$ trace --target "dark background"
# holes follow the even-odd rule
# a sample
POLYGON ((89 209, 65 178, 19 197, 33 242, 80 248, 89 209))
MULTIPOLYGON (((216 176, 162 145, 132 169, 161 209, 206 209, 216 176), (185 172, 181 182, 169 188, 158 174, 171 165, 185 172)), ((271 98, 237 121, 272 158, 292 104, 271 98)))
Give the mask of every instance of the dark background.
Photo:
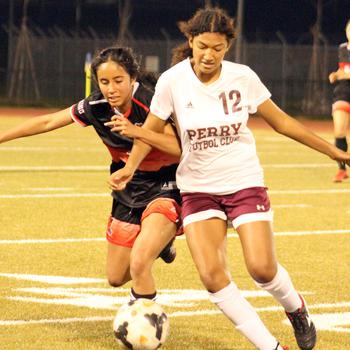
MULTIPOLYGON (((250 42, 281 42, 276 33, 280 32, 289 44, 312 44, 311 28, 316 22, 316 1, 321 1, 322 9, 321 32, 330 45, 337 45, 346 40, 344 29, 347 21, 350 17, 350 0, 244 0, 243 38, 250 42)), ((79 33, 93 32, 99 35, 118 36, 118 6, 127 0, 29 0, 27 14, 27 24, 30 29, 39 30, 46 35, 50 35, 50 31, 59 28, 69 35, 73 36, 79 33)), ((203 7, 209 0, 130 0, 132 11, 129 27, 129 31, 132 37, 136 39, 178 39, 183 37, 177 27, 176 22, 189 19, 198 8, 203 7)), ((23 0, 0 0, 0 75, 5 77, 8 64, 8 32, 10 3, 13 10, 13 24, 19 28, 22 19, 23 0)), ((232 17, 236 16, 238 0, 212 0, 211 4, 225 9, 232 17)))
MULTIPOLYGON (((275 31, 280 31, 287 36, 290 41, 297 40, 309 31, 310 27, 314 24, 316 16, 316 0, 244 0, 244 34, 248 39, 273 40, 275 31)), ((77 26, 82 30, 91 27, 98 31, 112 31, 117 32, 118 24, 117 10, 118 6, 118 0, 30 0, 28 8, 28 23, 43 28, 57 26, 67 30, 75 30, 77 26), (81 10, 80 22, 76 23, 76 4, 80 4, 81 10)), ((205 0, 131 0, 133 12, 130 24, 131 31, 135 37, 152 37, 161 36, 160 29, 164 29, 172 36, 180 36, 176 26, 176 21, 188 19, 194 12, 198 8, 205 4, 205 0)), ((323 8, 322 30, 326 37, 332 39, 341 36, 344 32, 344 27, 350 16, 350 0, 322 0, 323 8)), ((8 25, 9 2, 14 3, 14 21, 18 26, 21 18, 23 0, 0 0, 0 18, 2 37, 4 37, 4 30, 3 25, 8 25)), ((237 0, 211 0, 212 4, 225 8, 233 17, 236 13, 237 0)))

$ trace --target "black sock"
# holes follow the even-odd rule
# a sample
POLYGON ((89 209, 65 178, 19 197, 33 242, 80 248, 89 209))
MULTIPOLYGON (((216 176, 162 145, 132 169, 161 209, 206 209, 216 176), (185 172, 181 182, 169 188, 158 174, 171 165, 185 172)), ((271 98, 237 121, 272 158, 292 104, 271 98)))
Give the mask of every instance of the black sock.
POLYGON ((155 300, 156 298, 157 292, 155 291, 154 293, 150 294, 139 294, 134 291, 132 287, 130 292, 132 300, 134 300, 142 298, 146 299, 155 300))
MULTIPOLYGON (((339 149, 344 150, 342 151, 347 152, 348 148, 348 146, 346 137, 342 137, 344 138, 336 138, 335 141, 335 146, 339 149)), ((339 169, 341 169, 345 170, 345 165, 344 163, 340 163, 338 162, 339 169)))

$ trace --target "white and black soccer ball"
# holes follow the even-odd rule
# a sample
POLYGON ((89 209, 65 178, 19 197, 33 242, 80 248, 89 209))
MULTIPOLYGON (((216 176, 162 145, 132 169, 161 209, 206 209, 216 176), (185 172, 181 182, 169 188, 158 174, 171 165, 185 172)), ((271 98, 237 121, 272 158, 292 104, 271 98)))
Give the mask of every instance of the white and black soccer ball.
POLYGON ((169 321, 167 316, 162 307, 158 304, 148 299, 137 299, 121 306, 116 315, 113 324, 114 333, 120 346, 125 349, 140 350, 154 350, 160 348, 162 344, 164 344, 169 332, 169 321))

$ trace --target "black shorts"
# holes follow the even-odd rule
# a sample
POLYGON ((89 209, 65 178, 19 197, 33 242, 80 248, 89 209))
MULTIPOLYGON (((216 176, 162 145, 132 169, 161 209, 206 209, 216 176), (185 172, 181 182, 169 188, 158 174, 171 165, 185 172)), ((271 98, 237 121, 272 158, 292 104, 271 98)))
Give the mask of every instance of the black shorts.
POLYGON ((350 80, 348 79, 349 80, 344 80, 336 82, 336 85, 333 92, 333 103, 337 102, 338 101, 345 101, 349 103, 350 103, 350 80))
POLYGON ((113 199, 111 214, 112 217, 121 221, 122 221, 134 224, 140 225, 141 221, 142 214, 146 207, 134 208, 125 205, 113 199))
MULTIPOLYGON (((158 198, 173 198, 179 205, 181 202, 181 198, 180 193, 176 185, 176 174, 177 164, 163 167, 157 171, 144 171, 136 170, 136 171, 131 181, 127 184, 125 189, 121 191, 113 191, 112 194, 113 198, 118 202, 123 204, 128 207, 135 208, 144 208, 152 201, 158 198)), ((112 173, 124 167, 125 163, 121 162, 117 163, 113 162, 110 168, 110 172, 112 173)))

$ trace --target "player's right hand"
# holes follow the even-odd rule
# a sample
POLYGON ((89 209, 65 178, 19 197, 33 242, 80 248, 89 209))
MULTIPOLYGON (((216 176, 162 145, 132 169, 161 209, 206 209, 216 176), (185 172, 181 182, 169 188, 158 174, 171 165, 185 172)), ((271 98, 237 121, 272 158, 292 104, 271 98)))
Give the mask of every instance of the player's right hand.
POLYGON ((109 187, 114 191, 119 191, 124 190, 127 184, 132 178, 134 174, 134 172, 128 168, 126 167, 125 167, 111 174, 109 179, 108 182, 109 187))
POLYGON ((329 80, 331 84, 335 83, 337 80, 337 72, 333 72, 329 74, 329 80))

